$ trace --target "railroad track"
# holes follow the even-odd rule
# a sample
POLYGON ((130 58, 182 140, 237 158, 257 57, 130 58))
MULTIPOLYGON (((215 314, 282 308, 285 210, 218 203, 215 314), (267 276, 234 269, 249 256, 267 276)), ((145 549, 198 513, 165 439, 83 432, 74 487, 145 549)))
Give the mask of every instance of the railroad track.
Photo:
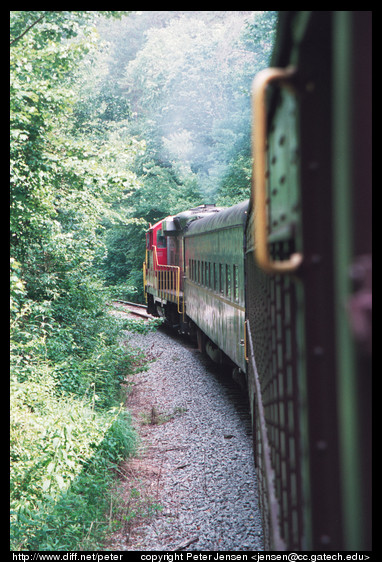
POLYGON ((122 497, 131 498, 131 489, 140 491, 139 501, 144 502, 152 492, 151 500, 162 508, 140 522, 132 520, 128 532, 121 530, 114 535, 115 545, 112 549, 128 551, 145 550, 174 551, 194 549, 202 551, 225 550, 262 550, 262 537, 261 516, 257 500, 256 476, 253 461, 250 409, 246 397, 221 368, 206 356, 199 353, 185 338, 172 329, 161 328, 147 333, 129 333, 128 338, 129 345, 140 348, 147 356, 155 356, 155 361, 148 362, 146 370, 134 374, 127 406, 139 433, 141 446, 138 458, 129 460, 125 470, 129 477, 121 480, 122 497))
POLYGON ((141 317, 146 319, 155 318, 146 312, 146 306, 134 303, 128 301, 118 300, 114 300, 112 304, 117 304, 123 306, 118 306, 119 310, 128 314, 141 317))

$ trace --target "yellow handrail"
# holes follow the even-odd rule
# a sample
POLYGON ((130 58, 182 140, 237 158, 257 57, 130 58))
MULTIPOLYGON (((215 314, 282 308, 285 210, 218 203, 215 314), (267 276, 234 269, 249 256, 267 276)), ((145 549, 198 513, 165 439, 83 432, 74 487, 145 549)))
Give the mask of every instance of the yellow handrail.
MULTIPOLYGON (((181 269, 180 267, 167 264, 158 264, 157 247, 153 245, 153 269, 154 275, 153 286, 158 290, 159 296, 163 299, 172 299, 174 295, 172 291, 175 290, 175 299, 177 304, 177 310, 179 314, 183 314, 180 308, 180 277, 181 269)), ((144 282, 146 287, 146 274, 144 271, 144 282)), ((148 268, 150 269, 147 263, 147 255, 146 257, 146 263, 148 268)))
POLYGON ((146 262, 147 261, 143 262, 143 286, 144 292, 145 302, 147 302, 147 298, 146 281, 146 262))
POLYGON ((246 362, 248 362, 249 358, 248 358, 247 339, 247 328, 248 320, 245 320, 244 325, 244 357, 246 362))
POLYGON ((255 217, 253 233, 254 246, 257 260, 261 268, 268 273, 289 273, 294 271, 302 264, 303 257, 301 253, 293 253, 289 259, 281 261, 271 259, 268 249, 266 198, 266 147, 267 131, 266 120, 267 116, 266 107, 266 88, 272 82, 277 81, 286 86, 297 71, 292 67, 285 68, 268 68, 261 71, 255 77, 252 90, 253 98, 253 124, 252 128, 253 164, 253 199, 255 207, 255 217))

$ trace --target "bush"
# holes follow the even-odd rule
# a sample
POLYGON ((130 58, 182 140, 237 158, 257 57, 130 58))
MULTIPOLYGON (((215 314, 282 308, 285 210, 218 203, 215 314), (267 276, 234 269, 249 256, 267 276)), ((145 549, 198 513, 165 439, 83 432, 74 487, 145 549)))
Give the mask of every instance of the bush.
POLYGON ((11 458, 12 462, 11 479, 11 548, 17 550, 77 550, 85 538, 98 542, 108 528, 107 516, 108 492, 112 477, 111 469, 120 461, 135 450, 135 437, 125 413, 116 408, 101 413, 94 409, 91 394, 83 402, 65 396, 58 400, 54 393, 54 385, 48 369, 39 372, 42 384, 18 383, 13 380, 13 394, 17 393, 17 408, 12 409, 11 432, 11 458), (96 527, 89 533, 93 521, 97 521, 96 527))
POLYGON ((50 363, 39 361, 29 366, 29 376, 21 382, 13 372, 11 382, 11 487, 11 548, 17 550, 77 549, 85 536, 99 537, 107 530, 106 511, 108 499, 107 493, 112 477, 112 467, 134 451, 136 439, 127 415, 121 406, 101 410, 96 408, 95 388, 91 385, 81 401, 77 397, 57 394, 56 374, 50 363), (97 525, 89 535, 90 522, 97 520, 97 525))
POLYGON ((71 550, 96 548, 109 529, 108 510, 111 483, 117 463, 134 451, 136 438, 127 415, 120 403, 123 398, 121 384, 139 361, 137 352, 120 345, 121 322, 104 313, 104 309, 99 307, 99 295, 91 299, 86 293, 77 309, 68 295, 65 303, 35 303, 26 299, 16 307, 12 317, 11 346, 11 548, 15 550, 71 550))

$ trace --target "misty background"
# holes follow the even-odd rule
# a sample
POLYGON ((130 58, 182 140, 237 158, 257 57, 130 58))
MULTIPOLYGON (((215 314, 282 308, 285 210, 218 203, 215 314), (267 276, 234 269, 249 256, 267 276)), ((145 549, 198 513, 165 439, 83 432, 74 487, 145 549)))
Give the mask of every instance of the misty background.
MULTIPOLYGON (((230 189, 224 190, 224 179, 228 180, 229 169, 241 154, 241 163, 245 169, 244 158, 248 153, 250 113, 250 85, 255 74, 267 65, 273 42, 276 12, 225 11, 221 12, 168 12, 144 12, 133 14, 121 21, 106 21, 98 27, 101 37, 110 43, 110 56, 106 81, 128 104, 131 132, 146 139, 148 154, 164 165, 173 167, 180 180, 196 180, 204 202, 212 202, 227 195, 229 204, 230 189)), ((248 178, 244 173, 238 190, 248 188, 248 178)))
MULTIPOLYGON (((249 197, 251 172, 250 135, 250 86, 256 73, 268 65, 273 43, 277 12, 267 11, 144 11, 134 12, 120 20, 101 19, 96 26, 103 46, 83 67, 81 99, 75 110, 78 130, 88 134, 105 134, 106 129, 121 145, 135 146, 135 157, 128 162, 129 170, 135 175, 136 183, 114 206, 117 219, 105 222, 108 252, 102 263, 107 284, 115 284, 129 298, 141 297, 141 263, 144 252, 144 233, 148 226, 166 216, 203 203, 214 203, 228 207, 249 197)), ((115 158, 115 166, 127 169, 120 149, 120 156, 115 158)))

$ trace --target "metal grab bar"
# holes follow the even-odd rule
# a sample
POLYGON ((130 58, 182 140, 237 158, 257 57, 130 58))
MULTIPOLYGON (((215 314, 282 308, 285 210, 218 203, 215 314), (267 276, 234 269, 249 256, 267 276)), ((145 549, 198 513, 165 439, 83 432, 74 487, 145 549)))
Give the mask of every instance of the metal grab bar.
POLYGON ((247 325, 249 321, 250 320, 245 320, 244 325, 244 357, 247 363, 249 359, 248 354, 247 331, 247 325))
MULTIPOLYGON (((184 312, 180 308, 180 267, 166 264, 167 265, 158 264, 157 250, 156 246, 152 246, 153 250, 153 268, 151 271, 154 275, 154 280, 150 272, 150 267, 147 261, 144 263, 149 271, 149 281, 153 282, 153 286, 157 289, 160 297, 170 299, 174 297, 173 291, 175 291, 175 300, 177 304, 177 310, 180 315, 184 312)), ((144 273, 144 277, 146 280, 146 273, 144 273)))
POLYGON ((266 121, 267 117, 266 104, 266 88, 271 83, 277 81, 286 86, 290 86, 288 81, 295 75, 296 71, 293 67, 283 68, 270 68, 260 71, 254 79, 252 89, 252 114, 253 118, 252 131, 253 169, 252 196, 255 207, 255 217, 253 231, 253 241, 257 260, 260 267, 268 273, 280 274, 293 272, 302 264, 303 257, 301 253, 293 253, 288 260, 275 261, 270 257, 268 247, 266 193, 266 150, 267 130, 266 121))
POLYGON ((143 286, 145 302, 147 303, 148 298, 147 297, 146 280, 146 272, 147 266, 146 262, 147 261, 143 262, 143 286))

